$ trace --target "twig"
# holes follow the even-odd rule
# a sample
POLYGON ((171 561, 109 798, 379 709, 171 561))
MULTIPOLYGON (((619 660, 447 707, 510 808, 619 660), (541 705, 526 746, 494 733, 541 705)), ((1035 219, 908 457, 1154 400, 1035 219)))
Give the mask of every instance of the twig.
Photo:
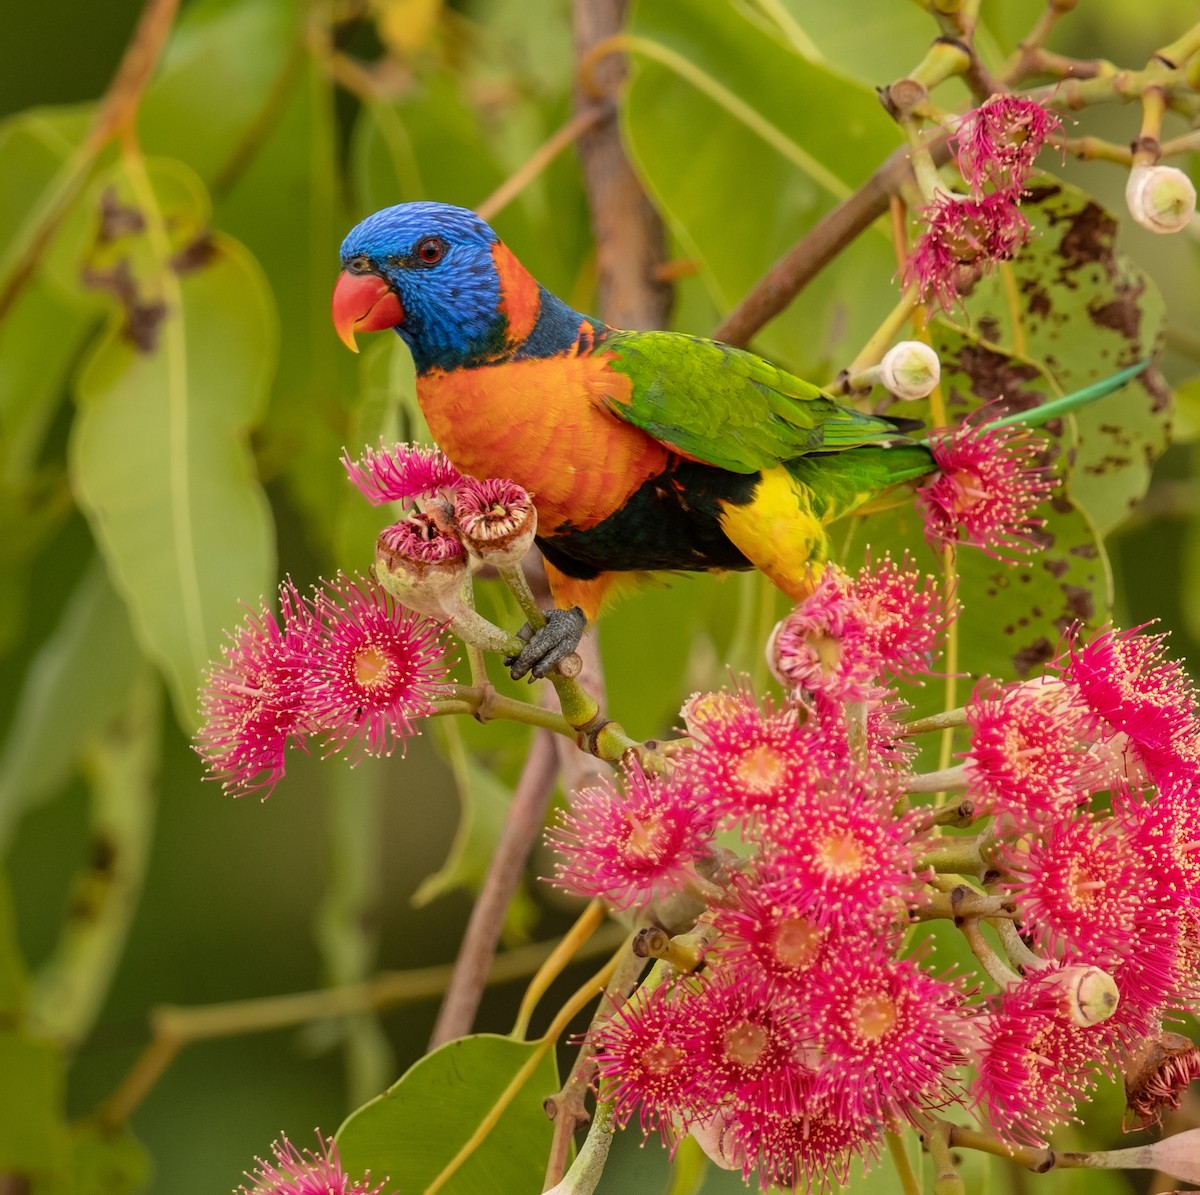
POLYGON ((51 187, 51 192, 12 241, 14 248, 25 242, 24 250, 0 263, 0 322, 4 319, 36 269, 38 261, 49 246, 58 227, 85 186, 97 158, 108 142, 131 131, 141 97, 158 63, 177 10, 178 0, 147 0, 114 77, 85 138, 64 165, 51 187))
POLYGON ((522 874, 527 857, 541 829, 557 774, 557 757, 550 733, 536 732, 484 882, 474 906, 459 949, 452 978, 441 1007, 430 1042, 430 1049, 469 1033, 481 999, 508 905, 522 874))
POLYGON ((621 956, 593 1018, 586 1037, 567 1080, 559 1092, 547 1098, 544 1104, 547 1114, 554 1122, 554 1131, 543 1188, 554 1187, 563 1177, 574 1131, 589 1121, 585 1105, 585 1098, 596 1069, 593 1033, 613 1015, 619 998, 628 997, 635 987, 647 962, 632 951, 632 934, 624 945, 625 954, 621 956))
MULTIPOLYGON (((887 213, 891 199, 910 172, 908 146, 895 150, 862 186, 825 216, 783 257, 774 265, 713 332, 716 339, 738 346, 745 346, 758 331, 787 307, 812 279, 877 219, 887 213)), ((949 161, 950 152, 944 136, 928 147, 936 165, 949 161)))
MULTIPOLYGON (((100 1105, 95 1117, 105 1126, 123 1125, 181 1049, 196 1042, 288 1028, 332 1017, 349 1016, 428 999, 445 991, 453 972, 452 965, 439 965, 407 971, 381 973, 363 983, 321 990, 193 1007, 162 1005, 150 1011, 152 1040, 113 1093, 100 1105)), ((535 972, 558 944, 551 942, 521 947, 496 956, 487 975, 488 984, 507 982, 535 972)), ((602 928, 576 955, 577 960, 610 953, 626 935, 616 924, 602 928)))
POLYGON ((604 119, 613 115, 612 104, 605 102, 594 102, 581 108, 532 153, 528 159, 489 195, 477 205, 475 210, 480 217, 489 222, 539 176, 560 153, 604 119))
MULTIPOLYGON (((597 254, 599 313, 609 323, 622 328, 662 328, 668 325, 674 290, 659 271, 667 258, 665 232, 660 218, 647 197, 624 152, 613 108, 608 119, 592 124, 578 139, 578 151, 591 214, 597 254)), ((576 58, 583 61, 593 48, 621 31, 627 6, 626 0, 574 0, 573 13, 576 58)), ((611 96, 625 74, 624 58, 611 53, 595 65, 590 81, 607 96, 611 96)), ((577 114, 596 104, 596 99, 579 80, 575 87, 574 104, 577 114)))

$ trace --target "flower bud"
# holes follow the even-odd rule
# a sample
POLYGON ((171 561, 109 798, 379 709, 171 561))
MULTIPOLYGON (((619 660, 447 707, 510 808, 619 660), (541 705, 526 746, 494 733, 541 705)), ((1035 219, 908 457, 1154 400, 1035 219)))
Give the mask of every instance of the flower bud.
POLYGON ((463 543, 470 552, 484 562, 499 568, 516 564, 527 554, 533 543, 537 526, 537 514, 529 494, 515 482, 499 479, 477 480, 469 477, 462 479, 454 499, 454 520, 463 543))
POLYGON ((1188 225, 1196 209, 1196 189, 1188 176, 1178 168, 1159 165, 1135 165, 1131 171, 1126 184, 1126 199, 1131 215, 1138 224, 1151 232, 1165 234, 1177 232, 1188 225))
POLYGON ((914 400, 927 397, 937 385, 940 378, 940 361, 936 353, 930 346, 919 341, 902 341, 889 350, 878 366, 880 383, 899 399, 914 400))
POLYGON ((1061 997, 1063 1013, 1072 1024, 1085 1028, 1104 1022, 1115 1013, 1119 998, 1117 986, 1109 974, 1096 966, 1077 964, 1061 968, 1050 981, 1061 997))
POLYGON ((416 512, 384 529, 376 539, 375 574, 381 586, 407 608, 440 620, 445 620, 457 614, 462 605, 461 590, 468 571, 466 552, 457 537, 442 530, 428 513, 416 512))

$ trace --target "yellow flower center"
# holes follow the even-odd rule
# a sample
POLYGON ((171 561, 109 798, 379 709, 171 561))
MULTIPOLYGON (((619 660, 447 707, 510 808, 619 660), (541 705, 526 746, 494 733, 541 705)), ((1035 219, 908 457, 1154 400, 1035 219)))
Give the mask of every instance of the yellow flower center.
POLYGON ((864 854, 862 846, 850 831, 828 835, 819 845, 816 854, 828 874, 839 876, 851 876, 861 871, 864 863, 864 854))
POLYGON ((764 793, 775 790, 786 770, 786 759, 777 751, 766 745, 758 745, 747 751, 742 757, 737 766, 737 779, 740 785, 751 792, 764 793))
POLYGON ((746 1067, 754 1065, 768 1044, 768 1035, 762 1026, 749 1022, 744 1022, 726 1031, 724 1042, 726 1055, 731 1062, 746 1067))
POLYGON ((856 1003, 853 1014, 854 1027, 860 1039, 871 1042, 880 1040, 887 1036, 895 1027, 898 1019, 896 1004, 887 993, 873 993, 860 996, 856 1003))
POLYGON ((797 917, 781 921, 776 927, 772 945, 775 956, 782 965, 795 968, 805 967, 811 964, 817 956, 822 939, 821 931, 807 918, 797 917))
POLYGON ((355 684, 364 690, 386 687, 391 682, 392 660, 376 646, 367 644, 355 654, 353 668, 355 684))

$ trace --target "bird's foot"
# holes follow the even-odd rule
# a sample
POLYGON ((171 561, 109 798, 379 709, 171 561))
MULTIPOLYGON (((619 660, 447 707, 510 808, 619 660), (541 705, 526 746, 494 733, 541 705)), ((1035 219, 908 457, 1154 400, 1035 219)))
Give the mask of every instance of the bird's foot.
POLYGON ((526 645, 518 655, 505 657, 504 662, 510 669, 510 675, 514 681, 529 673, 532 680, 543 678, 577 649, 586 626, 586 618, 578 605, 566 610, 557 609, 546 612, 546 624, 535 631, 528 621, 516 634, 526 645))

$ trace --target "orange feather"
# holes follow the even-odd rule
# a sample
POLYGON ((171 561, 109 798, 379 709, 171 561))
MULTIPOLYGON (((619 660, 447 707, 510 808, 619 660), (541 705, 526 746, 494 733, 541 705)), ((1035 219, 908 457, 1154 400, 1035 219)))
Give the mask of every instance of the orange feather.
POLYGON ((434 439, 460 471, 479 477, 506 477, 525 487, 535 496, 541 534, 555 534, 567 529, 590 529, 623 505, 645 481, 662 473, 673 458, 671 451, 639 429, 612 416, 604 408, 605 399, 628 401, 629 379, 609 369, 603 356, 565 355, 551 358, 508 361, 500 368, 486 366, 449 371, 431 370, 417 378, 417 394, 434 439))

